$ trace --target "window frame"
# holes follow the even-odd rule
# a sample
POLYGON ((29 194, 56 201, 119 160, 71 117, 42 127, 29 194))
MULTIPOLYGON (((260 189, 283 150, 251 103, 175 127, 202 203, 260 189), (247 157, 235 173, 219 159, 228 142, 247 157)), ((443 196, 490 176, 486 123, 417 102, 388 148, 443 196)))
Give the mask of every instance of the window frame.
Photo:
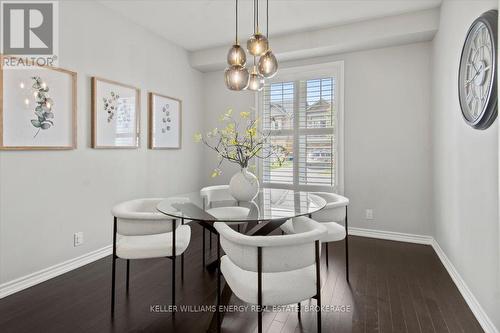
MULTIPOLYGON (((335 97, 337 111, 334 132, 338 134, 335 138, 334 150, 335 154, 333 158, 337 162, 335 166, 335 171, 334 186, 324 185, 303 185, 299 184, 299 143, 300 129, 299 134, 295 135, 295 129, 298 129, 298 123, 299 119, 298 108, 299 101, 297 88, 294 92, 295 96, 294 101, 294 128, 285 130, 273 130, 274 135, 288 135, 293 137, 294 156, 293 167, 293 184, 283 184, 279 183, 263 182, 263 160, 257 160, 257 175, 263 187, 269 187, 291 189, 301 191, 319 191, 332 192, 344 194, 344 61, 336 61, 327 63, 311 65, 291 67, 280 69, 275 77, 267 80, 266 84, 270 84, 278 82, 294 81, 294 88, 302 80, 308 80, 318 78, 335 77, 336 82, 335 97)), ((264 93, 263 91, 256 94, 255 103, 255 108, 258 118, 262 120, 263 114, 262 108, 263 104, 264 93)), ((333 134, 327 128, 325 134, 333 134)), ((323 131, 319 127, 318 132, 323 131)), ((261 131, 262 129, 263 120, 261 123, 261 131)), ((303 132, 307 132, 306 128, 303 132)))

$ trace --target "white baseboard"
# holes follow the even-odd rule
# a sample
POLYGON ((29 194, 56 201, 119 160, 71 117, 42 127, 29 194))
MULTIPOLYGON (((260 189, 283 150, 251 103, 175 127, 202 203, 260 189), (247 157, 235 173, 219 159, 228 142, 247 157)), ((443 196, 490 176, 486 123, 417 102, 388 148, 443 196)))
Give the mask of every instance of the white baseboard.
POLYGON ((421 244, 431 245, 433 241, 433 237, 431 236, 419 235, 403 233, 376 230, 370 229, 349 227, 349 233, 350 235, 380 239, 396 241, 412 243, 421 244))
POLYGON ((9 281, 0 285, 0 299, 12 294, 28 288, 80 267, 112 254, 112 245, 110 245, 83 255, 41 270, 14 280, 9 281))
POLYGON ((349 228, 349 235, 396 241, 429 245, 431 245, 438 256, 443 265, 446 269, 463 297, 476 318, 485 332, 486 333, 500 333, 490 319, 454 266, 439 245, 435 239, 431 236, 418 235, 376 230, 352 227, 354 228, 349 228))
POLYGON ((483 329, 486 333, 499 333, 498 329, 497 329, 473 294, 454 266, 439 245, 435 239, 433 239, 432 246, 438 256, 465 300, 471 310, 480 324, 483 329))

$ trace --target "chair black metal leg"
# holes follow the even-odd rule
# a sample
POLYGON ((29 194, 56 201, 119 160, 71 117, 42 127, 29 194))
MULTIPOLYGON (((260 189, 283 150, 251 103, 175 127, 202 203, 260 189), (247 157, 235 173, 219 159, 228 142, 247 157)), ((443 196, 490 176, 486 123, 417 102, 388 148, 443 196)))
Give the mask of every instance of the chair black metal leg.
POLYGON ((258 300, 258 333, 262 333, 262 313, 263 309, 262 298, 262 247, 258 247, 258 300))
POLYGON ((329 255, 328 242, 325 243, 326 257, 326 264, 327 270, 328 272, 329 260, 329 255))
POLYGON ((184 253, 182 253, 181 258, 181 281, 185 280, 184 279, 184 253))
POLYGON ((262 305, 259 305, 258 314, 258 333, 262 333, 263 328, 262 327, 262 305))
POLYGON ((237 231, 240 232, 240 225, 237 225, 237 231))
POLYGON ((116 259, 113 255, 112 262, 112 285, 111 290, 112 288, 111 299, 111 313, 112 317, 114 316, 115 298, 115 283, 116 259))
POLYGON ((112 283, 111 290, 112 288, 111 295, 111 314, 112 318, 114 316, 115 298, 115 283, 116 263, 116 241, 117 223, 117 219, 118 218, 114 217, 113 228, 113 244, 112 265, 112 283))
POLYGON ((348 283, 349 281, 349 262, 348 245, 348 238, 346 235, 345 242, 345 253, 346 271, 346 279, 348 283))
POLYGON ((209 232, 209 246, 211 252, 212 249, 212 232, 209 232))
POLYGON ((317 305, 317 333, 321 333, 321 289, 320 256, 320 252, 319 250, 320 244, 318 239, 315 243, 315 247, 316 267, 316 287, 317 295, 316 293, 317 305))
POLYGON ((130 261, 131 260, 127 259, 126 272, 126 290, 128 294, 129 288, 129 283, 130 267, 130 261))
POLYGON ((298 318, 300 322, 301 319, 301 304, 302 303, 298 302, 298 318))
MULTIPOLYGON (((172 306, 175 306, 175 290, 176 282, 175 284, 176 270, 176 256, 172 257, 172 306)), ((174 312, 175 314, 175 311, 174 312)))
MULTIPOLYGON (((182 253, 181 256, 181 283, 183 282, 184 278, 184 253, 182 253)), ((184 218, 181 218, 181 225, 184 225, 184 218)))
POLYGON ((222 325, 220 313, 221 297, 221 274, 222 276, 220 265, 220 236, 221 235, 217 234, 217 249, 218 267, 217 272, 218 270, 217 277, 217 307, 216 311, 217 319, 217 331, 220 333, 221 331, 221 325, 222 325))
MULTIPOLYGON (((176 226, 176 221, 174 218, 173 222, 172 243, 172 306, 175 306, 175 293, 176 285, 175 281, 176 273, 176 226)), ((175 309, 173 313, 174 315, 175 313, 175 309)))
POLYGON ((206 239, 205 241, 206 235, 206 229, 207 228, 203 227, 203 233, 202 250, 202 257, 203 269, 205 266, 205 249, 206 245, 205 247, 206 239))
POLYGON ((348 223, 347 206, 346 208, 345 227, 346 234, 345 243, 345 254, 346 272, 346 279, 349 284, 349 263, 348 244, 348 223))

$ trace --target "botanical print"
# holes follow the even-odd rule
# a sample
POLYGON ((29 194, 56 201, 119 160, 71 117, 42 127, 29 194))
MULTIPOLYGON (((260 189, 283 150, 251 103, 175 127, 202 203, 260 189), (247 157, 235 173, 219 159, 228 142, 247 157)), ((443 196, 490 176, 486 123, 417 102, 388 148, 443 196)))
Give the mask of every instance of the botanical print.
POLYGON ((117 122, 121 124, 127 124, 126 126, 128 127, 128 125, 131 121, 134 110, 134 105, 131 100, 130 98, 122 98, 118 100, 117 111, 117 122))
POLYGON ((36 105, 34 112, 36 116, 36 119, 31 119, 31 123, 37 130, 34 136, 35 138, 41 130, 46 130, 54 126, 54 113, 52 112, 52 108, 54 104, 48 93, 49 88, 43 80, 38 76, 31 77, 34 82, 32 86, 34 90, 34 94, 36 105))
POLYGON ((92 111, 93 115, 92 122, 92 148, 137 148, 139 144, 139 117, 140 111, 138 110, 140 94, 139 90, 130 86, 107 80, 94 77, 92 79, 92 111))
POLYGON ((170 122, 172 121, 170 117, 170 112, 169 110, 170 106, 171 105, 167 104, 163 106, 162 111, 163 115, 162 120, 162 124, 161 129, 162 133, 166 133, 166 132, 171 130, 170 122))
POLYGON ((76 88, 77 74, 68 70, 56 68, 33 66, 22 70, 0 68, 0 100, 2 104, 0 108, 0 150, 51 150, 72 149, 76 148, 76 131, 77 117, 76 88))
POLYGON ((108 123, 111 122, 114 116, 117 109, 117 100, 118 102, 120 95, 112 91, 110 92, 110 96, 109 98, 103 97, 104 109, 108 114, 108 118, 107 119, 108 123))
POLYGON ((108 112, 107 122, 110 123, 114 118, 116 113, 117 117, 117 122, 121 124, 129 123, 131 120, 131 114, 133 111, 131 106, 127 98, 120 98, 120 94, 113 91, 110 92, 110 98, 103 97, 103 105, 104 111, 108 112))
POLYGON ((149 93, 149 108, 150 124, 149 131, 149 148, 154 149, 179 149, 181 146, 181 116, 182 102, 178 99, 154 93, 149 93))

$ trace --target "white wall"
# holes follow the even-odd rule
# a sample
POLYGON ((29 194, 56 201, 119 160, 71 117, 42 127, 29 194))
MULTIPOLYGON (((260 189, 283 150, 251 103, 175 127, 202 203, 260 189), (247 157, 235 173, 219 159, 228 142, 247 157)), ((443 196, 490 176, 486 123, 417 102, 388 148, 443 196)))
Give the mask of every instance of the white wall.
POLYGON ((119 16, 105 7, 90 1, 60 2, 60 66, 78 72, 78 149, 71 151, 44 151, 0 152, 0 283, 5 282, 103 247, 110 244, 112 231, 111 206, 117 202, 133 198, 161 196, 199 188, 202 162, 201 147, 194 144, 191 138, 194 132, 202 126, 201 113, 202 75, 189 66, 187 52, 119 16), (141 87, 141 147, 136 150, 96 150, 90 148, 90 78, 92 74, 141 87), (181 150, 165 151, 152 151, 147 149, 147 103, 146 94, 149 90, 178 97, 183 100, 183 144, 181 150), (85 243, 79 247, 73 247, 73 232, 84 231, 85 243))
MULTIPOLYGON (((425 235, 431 235, 430 192, 430 132, 429 128, 430 106, 430 44, 427 42, 311 59, 306 61, 280 64, 285 67, 344 60, 345 86, 345 193, 351 199, 350 212, 350 226, 425 235), (366 207, 374 209, 375 221, 368 222, 364 217, 366 207)), ((222 71, 204 74, 205 91, 204 104, 206 124, 214 124, 219 114, 230 106, 239 111, 253 107, 255 100, 251 92, 231 92, 224 87, 222 71)), ((207 162, 206 175, 215 165, 215 158, 210 151, 204 150, 207 162)), ((224 170, 224 175, 210 182, 226 183, 236 169, 224 170)))
POLYGON ((465 123, 462 117, 458 100, 457 81, 460 54, 467 30, 474 19, 487 10, 497 8, 497 0, 491 1, 446 1, 442 4, 440 27, 433 43, 432 61, 433 65, 433 97, 431 122, 432 126, 433 151, 434 235, 439 244, 458 271, 498 329, 500 329, 500 285, 499 263, 500 259, 499 242, 498 198, 498 120, 488 129, 484 131, 474 130, 465 123))

